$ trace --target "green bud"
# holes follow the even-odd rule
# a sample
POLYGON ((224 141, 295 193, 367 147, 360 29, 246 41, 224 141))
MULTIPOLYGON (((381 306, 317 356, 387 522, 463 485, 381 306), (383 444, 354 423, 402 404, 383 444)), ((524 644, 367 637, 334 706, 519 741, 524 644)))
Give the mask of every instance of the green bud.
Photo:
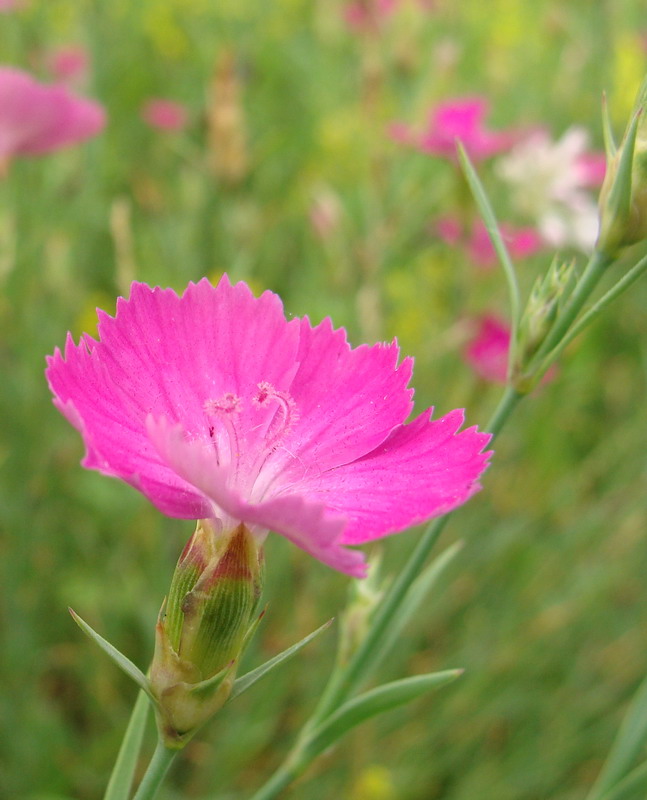
POLYGON ((545 276, 538 278, 531 292, 528 302, 519 322, 512 374, 512 380, 518 390, 525 391, 526 375, 521 382, 519 379, 525 372, 532 358, 539 349, 549 333, 558 315, 564 296, 568 293, 575 267, 575 261, 564 263, 555 258, 545 276))
POLYGON ((600 216, 600 232, 596 246, 599 251, 613 258, 625 247, 647 239, 647 120, 645 113, 647 106, 647 77, 638 93, 631 120, 620 146, 616 151, 605 110, 605 138, 607 157, 607 170, 599 198, 600 216))
POLYGON ((263 568, 262 553, 254 537, 242 523, 229 533, 216 532, 210 520, 201 520, 178 561, 167 600, 161 610, 156 629, 156 643, 150 678, 151 688, 157 700, 157 716, 158 726, 167 747, 182 748, 200 727, 227 701, 235 678, 239 658, 257 623, 257 610, 262 588, 263 568))

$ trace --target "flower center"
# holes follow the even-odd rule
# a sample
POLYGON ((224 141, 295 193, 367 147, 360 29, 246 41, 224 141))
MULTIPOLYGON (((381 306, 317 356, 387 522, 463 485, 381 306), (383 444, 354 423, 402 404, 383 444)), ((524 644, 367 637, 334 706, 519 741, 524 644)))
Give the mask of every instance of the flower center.
POLYGON ((265 381, 257 384, 257 391, 245 401, 238 395, 227 393, 217 399, 208 399, 203 406, 207 418, 209 438, 215 451, 218 465, 230 471, 231 479, 240 491, 249 499, 254 489, 261 496, 265 487, 257 485, 257 479, 270 456, 282 443, 299 418, 298 407, 289 393, 275 389, 270 383, 265 381))

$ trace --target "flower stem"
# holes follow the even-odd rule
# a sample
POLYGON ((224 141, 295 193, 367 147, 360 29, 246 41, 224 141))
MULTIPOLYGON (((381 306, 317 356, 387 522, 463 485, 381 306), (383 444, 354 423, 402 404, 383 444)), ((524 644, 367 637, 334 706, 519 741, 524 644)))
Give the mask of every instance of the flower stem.
POLYGON ((291 755, 274 773, 265 784, 256 791, 250 800, 271 800, 279 795, 281 791, 289 786, 298 775, 307 762, 304 758, 302 763, 298 763, 297 752, 296 747, 291 753, 291 755))
MULTIPOLYGON (((308 748, 311 733, 318 724, 332 713, 357 689, 369 669, 389 626, 405 597, 408 589, 422 569, 451 514, 433 520, 427 527, 401 573, 397 577, 378 609, 367 635, 345 668, 334 670, 319 703, 310 719, 305 724, 294 746, 284 762, 274 774, 253 796, 251 800, 270 800, 289 784, 309 761, 308 748)), ((497 435, 523 396, 508 386, 487 426, 493 437, 497 435)))
POLYGON ((155 751, 147 770, 133 799, 134 800, 153 800, 172 762, 179 751, 174 749, 167 748, 160 739, 157 744, 155 751))
POLYGON ((628 273, 598 300, 576 323, 546 357, 544 365, 540 368, 540 373, 561 355, 563 351, 584 329, 595 320, 609 304, 647 271, 647 256, 645 256, 630 269, 628 273))

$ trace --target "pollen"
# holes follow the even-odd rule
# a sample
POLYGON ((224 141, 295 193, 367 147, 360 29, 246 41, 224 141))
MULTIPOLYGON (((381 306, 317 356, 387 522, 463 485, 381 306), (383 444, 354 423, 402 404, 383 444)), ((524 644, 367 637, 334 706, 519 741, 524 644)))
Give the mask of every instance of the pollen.
POLYGON ((206 413, 218 415, 223 414, 239 414, 241 407, 241 399, 236 395, 232 393, 227 393, 217 400, 209 399, 202 405, 206 413))

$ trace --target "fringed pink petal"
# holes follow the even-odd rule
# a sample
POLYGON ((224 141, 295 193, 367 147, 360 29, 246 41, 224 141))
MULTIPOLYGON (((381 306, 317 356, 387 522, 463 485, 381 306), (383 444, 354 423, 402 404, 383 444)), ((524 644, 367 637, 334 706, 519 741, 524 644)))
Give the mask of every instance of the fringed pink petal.
POLYGON ((354 462, 322 474, 299 487, 299 491, 312 500, 324 503, 330 511, 347 516, 348 522, 341 539, 344 544, 358 544, 379 538, 448 512, 462 504, 480 488, 479 478, 487 465, 490 453, 482 451, 491 437, 472 428, 457 432, 463 421, 463 411, 456 410, 433 422, 425 412, 408 425, 400 426, 375 450, 354 462))

